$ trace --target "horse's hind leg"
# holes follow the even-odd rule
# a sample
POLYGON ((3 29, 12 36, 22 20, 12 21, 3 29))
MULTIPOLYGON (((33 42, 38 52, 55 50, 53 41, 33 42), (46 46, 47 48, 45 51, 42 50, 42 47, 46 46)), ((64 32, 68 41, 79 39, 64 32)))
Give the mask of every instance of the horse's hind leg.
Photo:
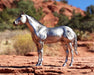
POLYGON ((73 62, 73 54, 72 43, 69 43, 69 47, 71 52, 71 64, 70 62, 69 66, 72 66, 73 62))
POLYGON ((68 46, 64 44, 63 43, 63 47, 66 52, 66 58, 64 63, 63 66, 65 66, 68 60, 69 51, 68 50, 68 46))

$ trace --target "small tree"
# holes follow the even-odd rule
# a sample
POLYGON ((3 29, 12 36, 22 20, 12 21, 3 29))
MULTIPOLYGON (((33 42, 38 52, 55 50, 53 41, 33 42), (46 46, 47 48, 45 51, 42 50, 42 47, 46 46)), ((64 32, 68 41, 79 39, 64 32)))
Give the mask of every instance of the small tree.
POLYGON ((62 14, 65 10, 65 8, 63 7, 59 10, 59 14, 60 12, 62 14))
POLYGON ((68 2, 68 0, 59 0, 62 2, 67 4, 68 2))
POLYGON ((91 5, 87 7, 86 12, 89 14, 94 15, 94 5, 91 5))
POLYGON ((55 0, 54 0, 54 4, 57 5, 57 1, 55 0))
POLYGON ((55 14, 53 15, 59 18, 59 20, 56 26, 58 26, 67 25, 69 21, 68 17, 63 14, 59 14, 56 12, 52 13, 55 14))

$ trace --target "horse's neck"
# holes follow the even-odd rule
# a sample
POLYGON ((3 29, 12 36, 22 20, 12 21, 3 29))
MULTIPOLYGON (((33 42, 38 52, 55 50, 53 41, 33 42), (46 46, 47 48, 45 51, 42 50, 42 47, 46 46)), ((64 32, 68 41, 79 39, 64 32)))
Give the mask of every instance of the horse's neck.
POLYGON ((26 22, 26 24, 31 32, 34 33, 35 33, 35 31, 33 27, 31 26, 29 22, 26 22))
POLYGON ((35 19, 30 20, 30 18, 29 17, 26 23, 26 24, 31 32, 33 37, 36 37, 34 38, 39 39, 39 32, 38 32, 42 27, 46 27, 40 24, 33 20, 35 19))
POLYGON ((41 28, 45 26, 42 25, 33 18, 28 16, 28 20, 30 24, 30 26, 32 26, 37 33, 40 29, 41 28))
POLYGON ((39 38, 38 35, 35 30, 30 24, 29 22, 26 22, 26 24, 28 27, 31 33, 33 38, 37 40, 41 39, 39 38))

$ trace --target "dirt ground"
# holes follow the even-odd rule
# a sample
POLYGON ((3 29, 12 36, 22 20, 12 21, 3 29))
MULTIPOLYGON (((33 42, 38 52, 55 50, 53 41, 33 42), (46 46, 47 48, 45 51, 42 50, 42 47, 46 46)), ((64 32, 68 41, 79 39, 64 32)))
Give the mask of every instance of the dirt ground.
MULTIPOLYGON (((64 67, 61 65, 64 63, 65 59, 65 52, 63 50, 62 46, 61 46, 58 44, 57 44, 53 46, 52 44, 51 49, 49 46, 49 48, 47 47, 46 52, 44 51, 45 52, 43 58, 44 59, 43 62, 43 66, 35 66, 37 62, 38 56, 37 57, 37 52, 33 52, 28 55, 34 54, 33 55, 35 56, 22 56, 12 55, 14 54, 10 55, 0 55, 0 75, 94 75, 94 40, 92 41, 78 41, 78 47, 77 52, 78 50, 78 56, 77 54, 76 56, 74 52, 74 58, 73 66, 71 67, 69 67, 69 65, 71 57, 70 57, 71 55, 69 54, 69 57, 67 65, 64 67), (47 51, 47 50, 50 51, 50 50, 54 51, 53 54, 51 54, 49 55, 57 54, 59 55, 49 56, 45 56, 45 54, 47 51), (54 50, 56 48, 58 49, 54 50), (58 48, 56 47, 60 47, 58 48), (53 47, 55 48, 52 48, 53 47)), ((30 33, 26 31, 28 30, 20 31, 14 31, 12 32, 7 30, 7 31, 0 33, 0 54, 3 51, 8 49, 7 46, 11 46, 12 42, 11 41, 11 37, 15 36, 16 35, 23 34, 23 33, 25 34, 30 33), (6 41, 6 39, 8 39, 9 45, 5 45, 6 41)), ((11 50, 14 48, 10 47, 8 48, 11 50)), ((94 34, 90 34, 93 35, 94 38, 94 34)))
POLYGON ((0 55, 0 75, 94 75, 94 49, 92 50, 92 49, 88 49, 86 46, 86 44, 93 44, 93 48, 94 48, 94 43, 94 42, 80 42, 82 41, 78 42, 78 53, 80 54, 76 55, 78 56, 74 55, 74 62, 72 67, 69 67, 70 59, 70 55, 68 61, 68 62, 66 66, 67 67, 62 67, 62 65, 64 62, 65 58, 65 54, 61 52, 59 52, 63 54, 60 56, 43 56, 44 60, 43 61, 43 66, 35 66, 37 62, 38 57, 35 53, 35 56, 24 56, 8 55, 0 55))

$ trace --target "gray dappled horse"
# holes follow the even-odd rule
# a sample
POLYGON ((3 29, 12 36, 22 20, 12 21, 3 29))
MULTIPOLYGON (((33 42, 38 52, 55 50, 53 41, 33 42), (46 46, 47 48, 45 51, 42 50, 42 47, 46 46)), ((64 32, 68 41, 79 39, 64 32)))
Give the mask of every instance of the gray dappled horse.
POLYGON ((32 34, 32 38, 35 43, 37 47, 38 55, 38 63, 35 65, 38 66, 42 65, 43 57, 43 45, 48 43, 52 43, 61 42, 61 43, 63 47, 66 52, 66 58, 64 63, 63 66, 65 66, 67 62, 69 53, 68 48, 70 49, 71 53, 71 61, 70 66, 72 66, 73 60, 73 55, 72 42, 74 45, 74 50, 77 55, 77 37, 75 33, 71 28, 67 26, 63 26, 52 28, 47 28, 47 27, 43 25, 31 16, 30 16, 26 14, 22 14, 12 23, 16 26, 19 25, 26 24, 30 30, 32 34))

